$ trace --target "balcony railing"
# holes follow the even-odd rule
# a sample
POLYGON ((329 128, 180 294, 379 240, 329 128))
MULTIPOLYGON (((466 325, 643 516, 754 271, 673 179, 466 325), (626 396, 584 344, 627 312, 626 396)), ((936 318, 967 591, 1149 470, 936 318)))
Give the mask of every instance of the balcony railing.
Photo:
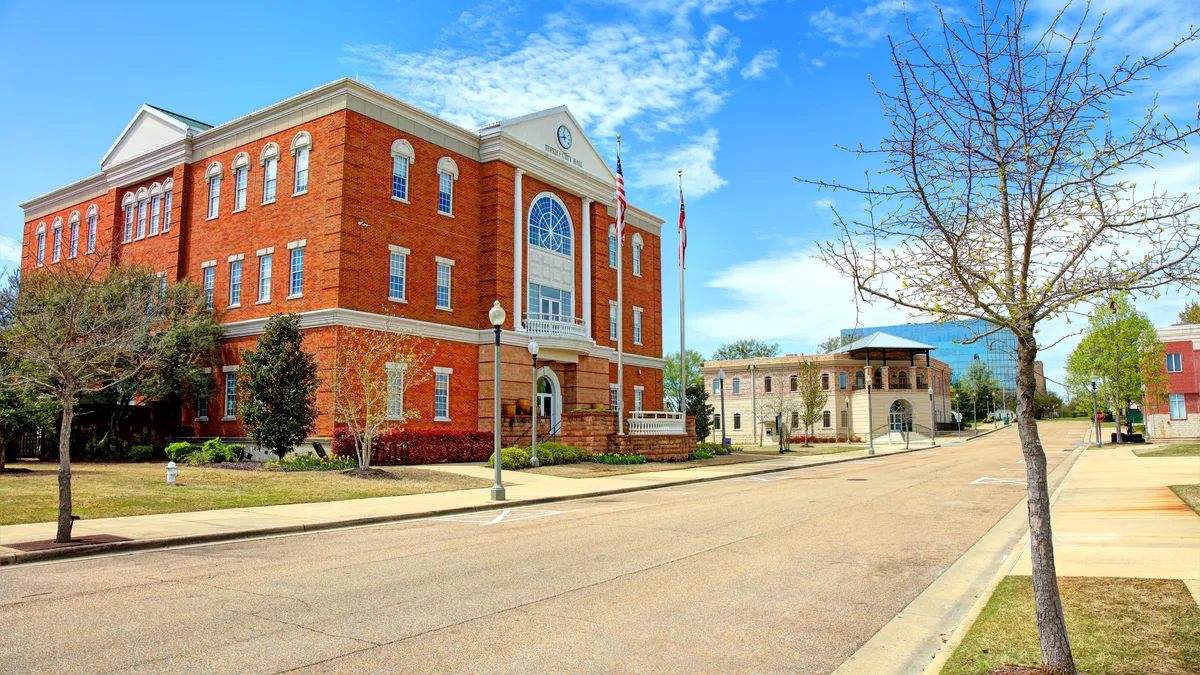
POLYGON ((682 412, 653 411, 634 411, 627 420, 627 430, 630 435, 677 435, 686 433, 686 420, 682 412))
POLYGON ((588 339, 586 327, 582 319, 570 317, 565 315, 530 313, 526 313, 524 326, 527 333, 531 335, 579 339, 588 339))

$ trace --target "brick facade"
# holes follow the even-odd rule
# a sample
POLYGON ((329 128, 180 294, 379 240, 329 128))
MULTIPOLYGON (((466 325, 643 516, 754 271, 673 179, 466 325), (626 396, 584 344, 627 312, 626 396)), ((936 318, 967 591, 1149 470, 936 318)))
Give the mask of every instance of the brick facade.
POLYGON ((1149 406, 1147 418, 1149 423, 1148 435, 1152 438, 1200 438, 1200 349, 1196 346, 1200 338, 1200 325, 1176 325, 1158 329, 1158 336, 1167 357, 1161 365, 1167 381, 1166 395, 1160 398, 1151 396, 1146 402, 1149 406), (1172 410, 1171 397, 1182 398, 1182 411, 1178 404, 1172 410), (1173 367, 1168 369, 1168 361, 1179 366, 1177 370, 1173 367))
MULTIPOLYGON (((518 256, 524 306, 531 267, 528 217, 535 198, 549 192, 565 206, 572 230, 573 306, 569 317, 590 322, 590 333, 544 340, 546 357, 538 360, 556 379, 557 416, 568 420, 571 410, 609 404, 609 385, 616 382, 615 343, 608 339, 608 304, 616 295, 616 271, 609 268, 607 235, 612 187, 601 159, 571 166, 536 152, 539 118, 574 126, 571 115, 562 108, 501 124, 498 137, 453 126, 355 82, 342 80, 215 128, 146 106, 138 114, 143 123, 179 127, 178 141, 141 148, 135 132, 126 132, 102 164, 103 173, 26 203, 22 273, 88 262, 135 264, 201 285, 205 267, 213 267, 213 305, 227 331, 209 400, 209 419, 196 420, 196 401, 185 401, 177 433, 196 436, 244 436, 240 422, 224 418, 224 369, 240 364, 242 350, 253 348, 267 318, 280 313, 300 314, 307 348, 317 354, 323 380, 318 396, 317 438, 331 436, 335 425, 328 378, 340 327, 409 331, 431 344, 433 366, 451 369, 448 420, 433 420, 434 378, 405 393, 405 406, 420 411, 413 428, 492 429, 493 334, 486 315, 496 299, 508 313, 501 346, 501 397, 504 403, 530 397, 532 360, 525 347, 533 335, 516 328, 527 307, 513 307, 518 256), (124 200, 143 188, 162 187, 169 178, 172 185, 171 229, 124 242, 124 200), (51 261, 52 225, 61 217, 64 228, 75 211, 81 215, 81 242, 78 260, 51 261), (392 144, 402 139, 412 148, 406 200, 392 198, 392 144), (457 167, 451 215, 439 213, 439 163, 446 157, 457 167), (390 246, 406 252, 405 298, 389 299, 390 246), (294 142, 301 133, 308 136, 308 190, 296 192, 294 142), (279 148, 274 198, 265 201, 262 155, 270 143, 279 148), (302 293, 289 293, 290 246, 305 248, 302 293), (437 308, 438 260, 451 261, 450 309, 437 308), (235 210, 235 161, 244 152, 249 158, 245 206, 235 210), (96 252, 85 252, 86 211, 94 205, 98 212, 96 252), (209 172, 220 169, 220 203, 216 217, 209 217, 209 172), (231 258, 241 257, 241 302, 230 304, 231 258), (270 297, 259 301, 260 265, 271 255, 270 297), (47 234, 45 260, 37 261, 37 230, 44 223, 47 234), (584 209, 590 222, 589 257, 584 260, 584 209), (520 242, 514 235, 515 197, 520 196, 520 242), (583 317, 584 292, 590 288, 591 315, 583 317)), ((644 245, 640 278, 625 265, 625 409, 634 409, 634 386, 642 388, 645 409, 662 407, 660 219, 632 208, 624 253, 628 262, 635 232, 644 245), (632 319, 634 306, 642 308, 643 340, 633 344, 632 319)), ((575 153, 584 155, 586 138, 575 128, 575 153)))

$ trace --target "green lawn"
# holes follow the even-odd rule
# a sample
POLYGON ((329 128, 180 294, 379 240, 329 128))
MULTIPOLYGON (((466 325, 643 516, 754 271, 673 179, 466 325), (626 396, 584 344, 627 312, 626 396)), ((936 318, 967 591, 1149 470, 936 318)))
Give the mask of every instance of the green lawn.
MULTIPOLYGON (((1200 672, 1200 609, 1182 581, 1157 579, 1059 577, 1068 632, 1078 670, 1089 675, 1122 675, 1136 673, 1150 675, 1181 675, 1200 672)), ((941 675, 985 675, 1007 666, 1039 666, 1040 658, 1030 576, 1012 576, 1002 580, 975 623, 943 669, 941 675)))
POLYGON ((1181 457, 1200 456, 1200 444, 1196 443, 1173 443, 1168 444, 1145 446, 1133 446, 1133 452, 1140 457, 1181 457))
MULTIPOLYGON (((100 464, 80 463, 72 467, 73 506, 75 514, 85 519, 283 504, 317 502, 435 492, 489 486, 490 481, 459 475, 408 467, 382 467, 399 476, 399 480, 362 479, 345 476, 336 471, 291 472, 245 471, 182 466, 177 487, 166 486, 164 465, 160 464, 100 464)), ((57 465, 21 463, 8 468, 29 468, 30 472, 0 473, 0 525, 52 521, 57 517, 57 465)))
POLYGON ((1170 489, 1195 512, 1200 516, 1200 483, 1193 485, 1180 485, 1170 486, 1170 489))

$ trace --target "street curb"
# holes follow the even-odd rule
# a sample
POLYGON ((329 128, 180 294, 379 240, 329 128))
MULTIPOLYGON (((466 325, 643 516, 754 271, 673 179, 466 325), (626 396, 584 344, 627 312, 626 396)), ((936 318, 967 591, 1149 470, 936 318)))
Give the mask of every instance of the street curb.
POLYGON ((0 554, 0 567, 88 557, 107 554, 182 547, 186 546, 334 530, 416 520, 439 516, 467 514, 495 510, 499 508, 528 506, 571 501, 711 482, 737 478, 813 468, 925 451, 942 446, 934 445, 886 453, 834 460, 799 466, 769 468, 737 474, 689 479, 656 485, 638 485, 622 488, 570 495, 516 500, 473 506, 305 524, 231 531, 227 532, 134 540, 37 551, 0 554))

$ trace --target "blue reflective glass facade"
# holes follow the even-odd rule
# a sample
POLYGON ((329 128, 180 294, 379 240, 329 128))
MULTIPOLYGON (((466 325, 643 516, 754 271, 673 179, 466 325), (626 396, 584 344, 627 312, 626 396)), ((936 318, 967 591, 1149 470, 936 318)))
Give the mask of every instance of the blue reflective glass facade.
POLYGON ((931 356, 948 364, 952 370, 951 377, 953 385, 958 383, 976 357, 984 361, 1003 388, 1007 390, 1015 390, 1016 362, 1016 336, 1006 328, 970 344, 963 344, 967 340, 996 329, 992 323, 981 320, 940 323, 919 323, 849 329, 841 329, 841 337, 851 334, 866 336, 877 331, 931 345, 937 349, 931 356))

